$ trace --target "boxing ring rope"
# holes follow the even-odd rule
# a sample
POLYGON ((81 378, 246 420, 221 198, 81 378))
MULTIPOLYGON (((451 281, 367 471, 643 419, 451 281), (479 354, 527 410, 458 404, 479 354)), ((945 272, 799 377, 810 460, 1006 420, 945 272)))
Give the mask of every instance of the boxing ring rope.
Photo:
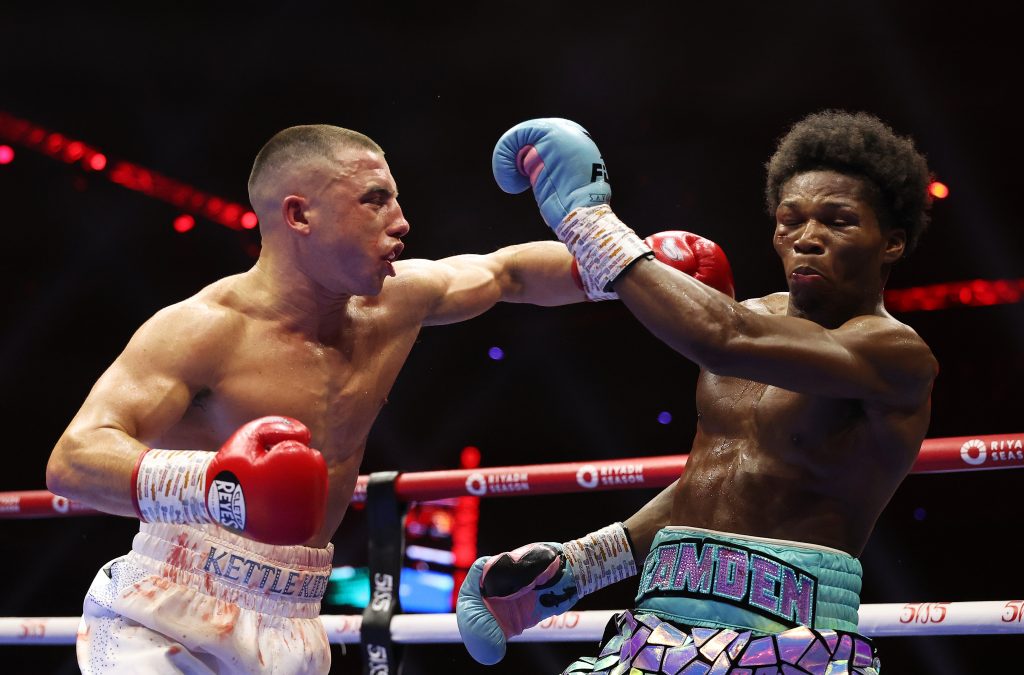
MULTIPOLYGON (((688 459, 686 454, 609 460, 405 473, 398 475, 395 485, 397 497, 406 502, 435 500, 463 496, 524 496, 605 490, 666 487, 679 477, 688 459)), ((910 473, 919 474, 992 470, 1024 467, 1024 433, 925 439, 910 473)), ((100 512, 44 490, 0 492, 0 519, 16 519, 94 515, 100 512)), ((359 476, 351 502, 365 502, 368 476, 359 476)))
MULTIPOLYGON (((424 501, 463 496, 520 496, 668 486, 681 475, 688 456, 668 456, 399 474, 394 484, 396 496, 405 501, 424 501)), ((925 602, 870 604, 860 606, 859 632, 869 637, 963 635, 1024 634, 1024 599, 963 602, 925 602)), ((943 473, 1024 467, 1024 433, 926 439, 910 473, 943 473)), ((518 642, 598 642, 615 610, 571 611, 548 619, 511 641, 518 642)), ((0 617, 0 644, 43 645, 65 645, 75 643, 78 617, 0 617)), ((91 515, 99 512, 44 490, 0 492, 0 520, 91 515)), ((462 643, 453 614, 398 615, 390 621, 392 641, 399 644, 462 643)), ((325 615, 320 616, 332 644, 359 644, 362 615, 325 615)), ((365 502, 368 476, 360 476, 352 502, 365 502)))
MULTIPOLYGON (((1006 601, 864 604, 860 609, 859 632, 867 637, 1024 634, 1024 600, 1006 601)), ((615 610, 572 611, 551 618, 513 638, 511 642, 598 642, 615 610)), ((69 645, 74 643, 79 620, 75 617, 0 618, 0 644, 39 645, 69 645)), ((422 614, 418 615, 396 615, 391 622, 392 642, 403 644, 449 644, 462 642, 454 614, 422 614)), ((332 644, 359 644, 362 619, 361 615, 323 615, 321 619, 332 644)))

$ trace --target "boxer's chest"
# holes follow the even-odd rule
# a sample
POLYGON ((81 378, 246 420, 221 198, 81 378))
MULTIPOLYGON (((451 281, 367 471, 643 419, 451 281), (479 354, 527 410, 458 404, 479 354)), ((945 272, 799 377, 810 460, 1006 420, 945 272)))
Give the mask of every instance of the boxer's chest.
POLYGON ((753 381, 719 376, 703 371, 699 379, 696 394, 700 428, 703 433, 713 436, 748 440, 756 447, 779 449, 791 448, 802 453, 830 445, 837 434, 848 434, 863 417, 863 410, 858 401, 811 396, 753 381))
POLYGON ((227 353, 216 376, 196 394, 184 417, 167 435, 167 447, 198 447, 214 450, 239 426, 252 419, 267 415, 286 415, 302 421, 313 433, 312 445, 322 452, 330 465, 342 462, 361 452, 367 435, 391 388, 415 340, 417 329, 393 330, 371 320, 356 320, 328 343, 308 340, 299 335, 256 323, 248 327, 235 347, 227 353))

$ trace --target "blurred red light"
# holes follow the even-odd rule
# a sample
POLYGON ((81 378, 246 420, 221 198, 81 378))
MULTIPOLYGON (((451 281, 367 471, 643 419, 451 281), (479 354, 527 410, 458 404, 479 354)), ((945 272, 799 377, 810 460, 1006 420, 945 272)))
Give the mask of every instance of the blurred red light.
POLYGON ((206 214, 212 217, 218 215, 225 205, 224 201, 216 197, 211 197, 207 202, 204 209, 206 214))
POLYGON ((193 217, 186 214, 182 214, 175 219, 173 223, 173 227, 176 232, 184 233, 192 229, 195 225, 195 221, 193 217))
POLYGON ((184 207, 191 193, 191 189, 185 185, 180 185, 173 190, 169 196, 170 203, 180 207, 184 207))
POLYGON ((62 150, 65 144, 65 138, 61 135, 57 133, 52 133, 47 138, 45 147, 47 151, 52 154, 55 154, 62 150))
POLYGON ((479 449, 473 446, 467 446, 463 448, 461 455, 461 466, 464 468, 477 468, 480 464, 481 457, 479 449))
POLYGON ((223 224, 230 227, 236 227, 241 214, 242 209, 239 205, 229 203, 224 208, 221 214, 219 221, 223 224))
MULTIPOLYGON (((75 140, 0 111, 0 139, 6 142, 19 144, 70 164, 77 163, 86 171, 104 172, 113 183, 174 205, 184 213, 173 221, 176 232, 186 232, 195 227, 195 216, 203 216, 233 229, 252 229, 258 227, 258 217, 242 205, 211 195, 205 194, 189 186, 130 162, 109 160, 105 155, 81 141, 75 140)), ((11 163, 15 155, 12 145, 0 145, 0 165, 11 163)), ((258 244, 245 243, 246 252, 258 258, 260 250, 258 244)), ((76 189, 84 189, 87 183, 84 178, 75 182, 76 189)))
POLYGON ((929 286, 890 290, 885 291, 885 301, 890 309, 897 312, 905 312, 925 310, 934 310, 960 306, 973 307, 1016 303, 1024 299, 1024 279, 1000 280, 975 279, 970 281, 940 283, 929 286))
POLYGON ((938 199, 945 199, 949 194, 949 190, 946 185, 938 181, 934 181, 929 184, 928 189, 929 193, 934 197, 938 199))
POLYGON ((66 146, 64 150, 64 156, 63 154, 64 161, 71 163, 81 159, 85 151, 85 147, 81 142, 73 141, 66 146))

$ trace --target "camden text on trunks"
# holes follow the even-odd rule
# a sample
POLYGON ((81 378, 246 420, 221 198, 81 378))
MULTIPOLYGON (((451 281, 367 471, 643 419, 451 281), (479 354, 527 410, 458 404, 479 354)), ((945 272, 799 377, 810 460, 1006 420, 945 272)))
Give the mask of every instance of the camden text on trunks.
POLYGON ((815 604, 817 593, 817 579, 804 571, 768 554, 739 545, 703 538, 659 545, 647 556, 637 601, 647 597, 672 595, 716 600, 746 609, 793 627, 800 625, 813 626, 815 604))

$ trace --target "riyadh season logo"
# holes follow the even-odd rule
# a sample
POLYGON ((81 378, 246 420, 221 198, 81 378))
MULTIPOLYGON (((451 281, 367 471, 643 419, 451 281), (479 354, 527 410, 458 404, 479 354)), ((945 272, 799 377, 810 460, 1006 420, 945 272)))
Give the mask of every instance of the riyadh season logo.
POLYGON ((496 494, 529 491, 528 472, 514 472, 485 475, 479 472, 475 472, 467 476, 465 483, 467 492, 472 495, 481 496, 488 494, 496 494))
POLYGON ((52 507, 55 512, 65 514, 70 510, 70 503, 68 499, 62 496, 54 495, 52 499, 52 507))
POLYGON ((577 483, 583 488, 590 489, 597 487, 598 483, 597 468, 593 465, 587 464, 580 467, 576 474, 577 483))
POLYGON ((643 465, 638 463, 606 465, 599 467, 592 464, 584 464, 576 471, 576 480, 579 486, 585 489, 593 489, 599 486, 614 486, 644 483, 643 465))
POLYGON ((1008 461, 1013 462, 1019 462, 1024 461, 1024 441, 1020 439, 994 440, 987 445, 982 439, 972 439, 963 443, 960 449, 961 459, 968 465, 978 466, 990 461, 991 463, 1008 461))

